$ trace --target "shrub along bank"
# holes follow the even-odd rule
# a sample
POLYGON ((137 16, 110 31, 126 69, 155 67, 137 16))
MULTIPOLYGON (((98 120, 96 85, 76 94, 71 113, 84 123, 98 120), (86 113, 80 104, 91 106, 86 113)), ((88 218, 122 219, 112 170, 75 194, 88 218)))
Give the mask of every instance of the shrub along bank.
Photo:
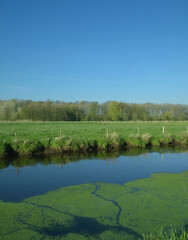
POLYGON ((116 132, 110 133, 110 135, 107 131, 106 136, 95 138, 81 138, 75 139, 67 137, 62 136, 54 138, 50 138, 42 139, 41 141, 37 140, 23 140, 16 138, 11 141, 5 141, 1 140, 0 145, 0 154, 1 156, 17 154, 20 155, 30 155, 41 152, 48 151, 56 153, 71 152, 75 152, 110 151, 114 151, 125 150, 131 148, 146 148, 152 146, 159 146, 157 147, 166 146, 188 146, 188 133, 186 132, 179 134, 174 135, 168 134, 164 134, 160 136, 153 136, 148 133, 143 134, 139 136, 138 134, 131 134, 127 137, 124 138, 119 136, 116 132))

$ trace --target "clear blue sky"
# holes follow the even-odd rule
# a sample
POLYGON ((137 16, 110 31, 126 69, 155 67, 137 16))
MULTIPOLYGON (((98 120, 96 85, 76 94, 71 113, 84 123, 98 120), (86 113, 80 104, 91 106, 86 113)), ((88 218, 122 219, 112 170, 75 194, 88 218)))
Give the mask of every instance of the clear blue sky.
POLYGON ((44 100, 48 99, 55 100, 70 101, 83 100, 104 102, 110 100, 141 103, 145 102, 164 103, 177 103, 188 104, 188 0, 84 0, 0 0, 0 99, 7 99, 16 98, 21 99, 44 100))

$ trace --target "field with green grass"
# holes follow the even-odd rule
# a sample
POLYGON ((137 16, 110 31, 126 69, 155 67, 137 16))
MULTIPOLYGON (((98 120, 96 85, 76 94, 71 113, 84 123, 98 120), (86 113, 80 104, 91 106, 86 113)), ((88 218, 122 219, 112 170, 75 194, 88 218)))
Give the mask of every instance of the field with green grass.
POLYGON ((187 210, 188 204, 188 171, 181 173, 160 173, 151 175, 149 178, 137 180, 121 185, 120 184, 98 183, 92 184, 92 183, 62 188, 45 194, 29 198, 17 203, 6 202, 0 201, 0 238, 5 240, 12 239, 50 239, 102 239, 106 240, 115 239, 127 240, 146 239, 165 239, 178 240, 176 239, 188 240, 188 235, 186 232, 188 228, 188 214, 187 210))
POLYGON ((101 150, 110 150, 128 147, 143 147, 151 145, 153 146, 168 145, 188 145, 188 121, 168 122, 159 122, 0 122, 0 154, 3 155, 8 154, 11 152, 15 152, 19 154, 30 154, 48 149, 58 152, 67 151, 78 151, 101 150))

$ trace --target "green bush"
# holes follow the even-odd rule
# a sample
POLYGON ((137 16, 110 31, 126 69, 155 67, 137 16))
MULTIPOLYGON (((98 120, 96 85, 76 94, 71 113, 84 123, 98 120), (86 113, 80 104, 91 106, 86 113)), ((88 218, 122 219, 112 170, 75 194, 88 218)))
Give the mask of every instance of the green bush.
POLYGON ((155 137, 151 137, 150 142, 151 140, 151 145, 154 146, 160 146, 160 142, 159 138, 155 137))
POLYGON ((10 144, 3 141, 0 141, 0 155, 4 156, 2 155, 8 155, 8 154, 13 152, 13 150, 10 144))
POLYGON ((13 141, 12 146, 15 152, 19 153, 17 154, 25 155, 29 155, 33 154, 37 152, 40 152, 44 150, 44 147, 40 141, 21 140, 17 140, 19 141, 13 141))
POLYGON ((142 141, 140 137, 138 135, 130 134, 127 140, 127 143, 129 147, 142 147, 142 141))
POLYGON ((141 139, 142 143, 142 147, 146 147, 150 145, 151 145, 151 135, 148 133, 144 133, 146 134, 142 134, 141 139))
POLYGON ((97 141, 97 145, 99 150, 108 150, 109 148, 109 142, 107 138, 103 137, 99 138, 97 141))
POLYGON ((163 145, 161 146, 166 145, 173 145, 175 140, 175 137, 170 134, 165 134, 160 138, 159 142, 160 140, 160 145, 163 145))

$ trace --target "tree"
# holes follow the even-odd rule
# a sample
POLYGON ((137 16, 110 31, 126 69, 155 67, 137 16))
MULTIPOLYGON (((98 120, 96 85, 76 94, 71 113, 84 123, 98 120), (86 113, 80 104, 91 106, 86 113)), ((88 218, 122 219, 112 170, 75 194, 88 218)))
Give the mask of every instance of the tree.
POLYGON ((109 109, 108 113, 111 120, 115 121, 119 121, 121 118, 120 110, 120 106, 118 102, 114 101, 112 101, 112 103, 111 101, 109 105, 109 109))
POLYGON ((99 106, 97 102, 91 102, 90 105, 90 120, 94 121, 95 119, 96 121, 99 113, 99 106))

